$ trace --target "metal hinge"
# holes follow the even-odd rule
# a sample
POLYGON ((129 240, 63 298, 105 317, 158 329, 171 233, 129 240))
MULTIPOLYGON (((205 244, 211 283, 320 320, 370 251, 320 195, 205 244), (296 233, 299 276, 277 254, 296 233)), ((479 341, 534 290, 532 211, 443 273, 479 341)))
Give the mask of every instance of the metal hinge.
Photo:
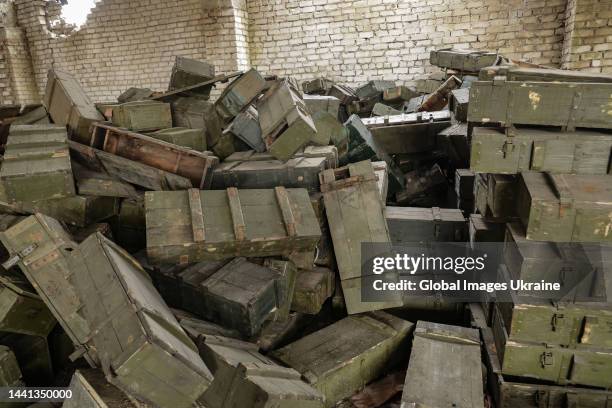
POLYGON ((14 255, 5 262, 2 265, 3 268, 7 270, 14 266, 24 258, 29 255, 37 248, 37 244, 31 244, 20 251, 14 255))

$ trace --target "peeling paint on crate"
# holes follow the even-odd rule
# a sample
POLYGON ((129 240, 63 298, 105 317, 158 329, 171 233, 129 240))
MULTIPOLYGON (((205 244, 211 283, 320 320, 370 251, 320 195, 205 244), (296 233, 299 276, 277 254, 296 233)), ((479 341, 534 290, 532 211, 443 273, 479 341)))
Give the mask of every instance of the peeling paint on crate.
POLYGON ((531 103, 532 108, 534 111, 538 109, 541 99, 541 95, 538 93, 534 91, 529 91, 529 99, 531 103))

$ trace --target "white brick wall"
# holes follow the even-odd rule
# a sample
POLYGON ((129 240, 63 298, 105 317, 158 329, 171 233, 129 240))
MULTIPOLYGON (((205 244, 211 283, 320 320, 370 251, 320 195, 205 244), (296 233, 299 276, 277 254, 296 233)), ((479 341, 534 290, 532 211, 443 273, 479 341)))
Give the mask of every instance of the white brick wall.
POLYGON ((56 38, 46 29, 44 0, 16 0, 19 24, 26 30, 33 62, 36 82, 42 96, 48 69, 53 66, 64 69, 76 75, 91 98, 97 101, 114 101, 119 94, 130 86, 147 87, 157 90, 166 90, 175 55, 207 60, 215 64, 219 73, 238 70, 235 53, 230 52, 236 42, 233 9, 206 9, 199 0, 101 0, 92 11, 85 26, 79 31, 63 38, 56 38))
MULTIPOLYGON (((96 101, 112 101, 128 87, 135 86, 165 90, 175 55, 203 59, 215 64, 219 73, 227 73, 253 66, 265 73, 296 76, 300 80, 322 75, 356 86, 370 79, 388 79, 410 82, 436 69, 428 64, 430 50, 446 46, 496 50, 508 56, 551 66, 561 66, 561 58, 569 67, 612 72, 612 0, 256 0, 100 0, 92 11, 85 26, 79 31, 65 37, 67 28, 57 24, 50 33, 48 23, 58 20, 59 7, 43 0, 15 0, 18 23, 25 33, 37 90, 42 96, 48 69, 53 66, 70 71, 78 77, 88 94, 96 101), (226 5, 222 8, 210 7, 212 3, 226 5)), ((2 86, 2 75, 6 75, 7 51, 0 48, 0 91, 9 101, 22 91, 2 86)), ((26 78, 17 78, 14 82, 25 86, 26 78)), ((23 48, 23 55, 28 58, 28 49, 23 48)))
POLYGON ((250 52, 252 65, 262 70, 284 75, 293 73, 300 79, 322 75, 354 85, 376 78, 397 79, 406 82, 422 77, 433 69, 428 62, 430 50, 446 46, 466 47, 496 50, 511 57, 526 59, 534 63, 560 66, 566 0, 481 0, 295 0, 249 0, 248 7, 250 26, 250 52))

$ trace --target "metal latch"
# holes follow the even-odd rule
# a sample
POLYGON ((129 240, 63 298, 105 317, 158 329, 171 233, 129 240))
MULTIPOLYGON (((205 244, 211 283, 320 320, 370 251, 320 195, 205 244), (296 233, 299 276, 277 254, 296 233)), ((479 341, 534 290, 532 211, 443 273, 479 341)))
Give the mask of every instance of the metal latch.
POLYGON ((552 331, 554 332, 556 331, 558 326, 560 322, 559 321, 560 319, 564 319, 564 314, 560 314, 554 313, 552 319, 551 318, 551 323, 552 331))
POLYGON ((512 141, 513 140, 506 140, 503 145, 502 150, 502 154, 504 159, 507 158, 508 154, 513 152, 515 147, 512 141))
POLYGON ((554 357, 552 352, 543 352, 540 357, 540 361, 542 368, 545 368, 546 366, 550 366, 554 364, 554 357))
POLYGON ((37 244, 31 244, 19 252, 14 255, 5 262, 2 265, 3 268, 8 270, 19 262, 24 258, 29 255, 37 248, 37 244))

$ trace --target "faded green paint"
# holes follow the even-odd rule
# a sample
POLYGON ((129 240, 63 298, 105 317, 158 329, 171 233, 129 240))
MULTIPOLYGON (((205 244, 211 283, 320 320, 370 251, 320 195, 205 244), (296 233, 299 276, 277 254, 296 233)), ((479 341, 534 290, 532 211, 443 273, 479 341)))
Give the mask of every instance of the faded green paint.
POLYGON ((72 172, 71 162, 67 142, 67 135, 64 127, 53 125, 20 125, 12 126, 8 139, 0 173, 0 179, 5 190, 6 198, 9 202, 20 202, 29 203, 40 200, 74 196, 76 192, 72 172))
POLYGON ((168 128, 172 127, 172 118, 170 104, 156 101, 136 101, 121 104, 114 108, 112 112, 112 122, 114 126, 125 128, 132 131, 149 131, 168 128))
POLYGON ((345 318, 323 329, 311 334, 272 353, 273 357, 301 373, 305 380, 325 396, 325 407, 330 408, 343 398, 348 397, 368 383, 378 377, 407 356, 409 348, 407 342, 413 324, 383 312, 371 312, 345 318))
POLYGON ((512 174, 531 170, 558 173, 585 174, 606 174, 610 172, 609 165, 612 155, 612 139, 609 134, 595 131, 580 130, 573 132, 564 132, 531 128, 521 128, 513 130, 509 136, 501 129, 480 127, 474 129, 472 137, 472 151, 470 165, 472 170, 478 172, 512 174))
POLYGON ((482 387, 482 374, 480 348, 480 338, 478 330, 423 321, 419 321, 416 326, 412 346, 411 355, 402 396, 402 405, 408 407, 442 407, 473 408, 481 405, 484 398, 482 387), (452 386, 458 378, 462 379, 460 384, 452 386))
POLYGON ((104 121, 104 117, 100 114, 91 100, 85 93, 78 81, 70 73, 52 69, 48 71, 47 83, 43 103, 52 119, 55 124, 68 127, 71 139, 86 143, 90 138, 90 127, 93 122, 104 121))
POLYGON ((232 258, 238 256, 265 256, 288 255, 294 251, 313 251, 322 235, 306 189, 275 189, 263 190, 259 189, 240 190, 236 196, 234 190, 222 191, 202 191, 196 190, 169 192, 146 192, 145 197, 148 253, 151 261, 161 263, 185 263, 232 258), (279 198, 284 196, 285 191, 289 199, 279 202, 279 198), (190 201, 191 194, 194 198, 190 201))
POLYGON ((524 82, 500 80, 496 78, 494 81, 475 81, 470 88, 470 99, 468 117, 468 122, 483 123, 500 123, 507 128, 513 124, 534 125, 563 126, 572 129, 577 127, 596 128, 612 128, 612 116, 609 111, 608 105, 612 100, 612 83, 598 83, 524 82))
POLYGON ((190 148, 202 152, 207 150, 206 138, 205 133, 205 129, 193 129, 178 127, 174 127, 172 128, 164 129, 149 134, 151 137, 181 146, 190 148))
POLYGON ((521 174, 518 190, 518 214, 527 231, 527 239, 544 241, 565 242, 612 242, 612 186, 608 175, 554 175, 530 172, 521 174))

